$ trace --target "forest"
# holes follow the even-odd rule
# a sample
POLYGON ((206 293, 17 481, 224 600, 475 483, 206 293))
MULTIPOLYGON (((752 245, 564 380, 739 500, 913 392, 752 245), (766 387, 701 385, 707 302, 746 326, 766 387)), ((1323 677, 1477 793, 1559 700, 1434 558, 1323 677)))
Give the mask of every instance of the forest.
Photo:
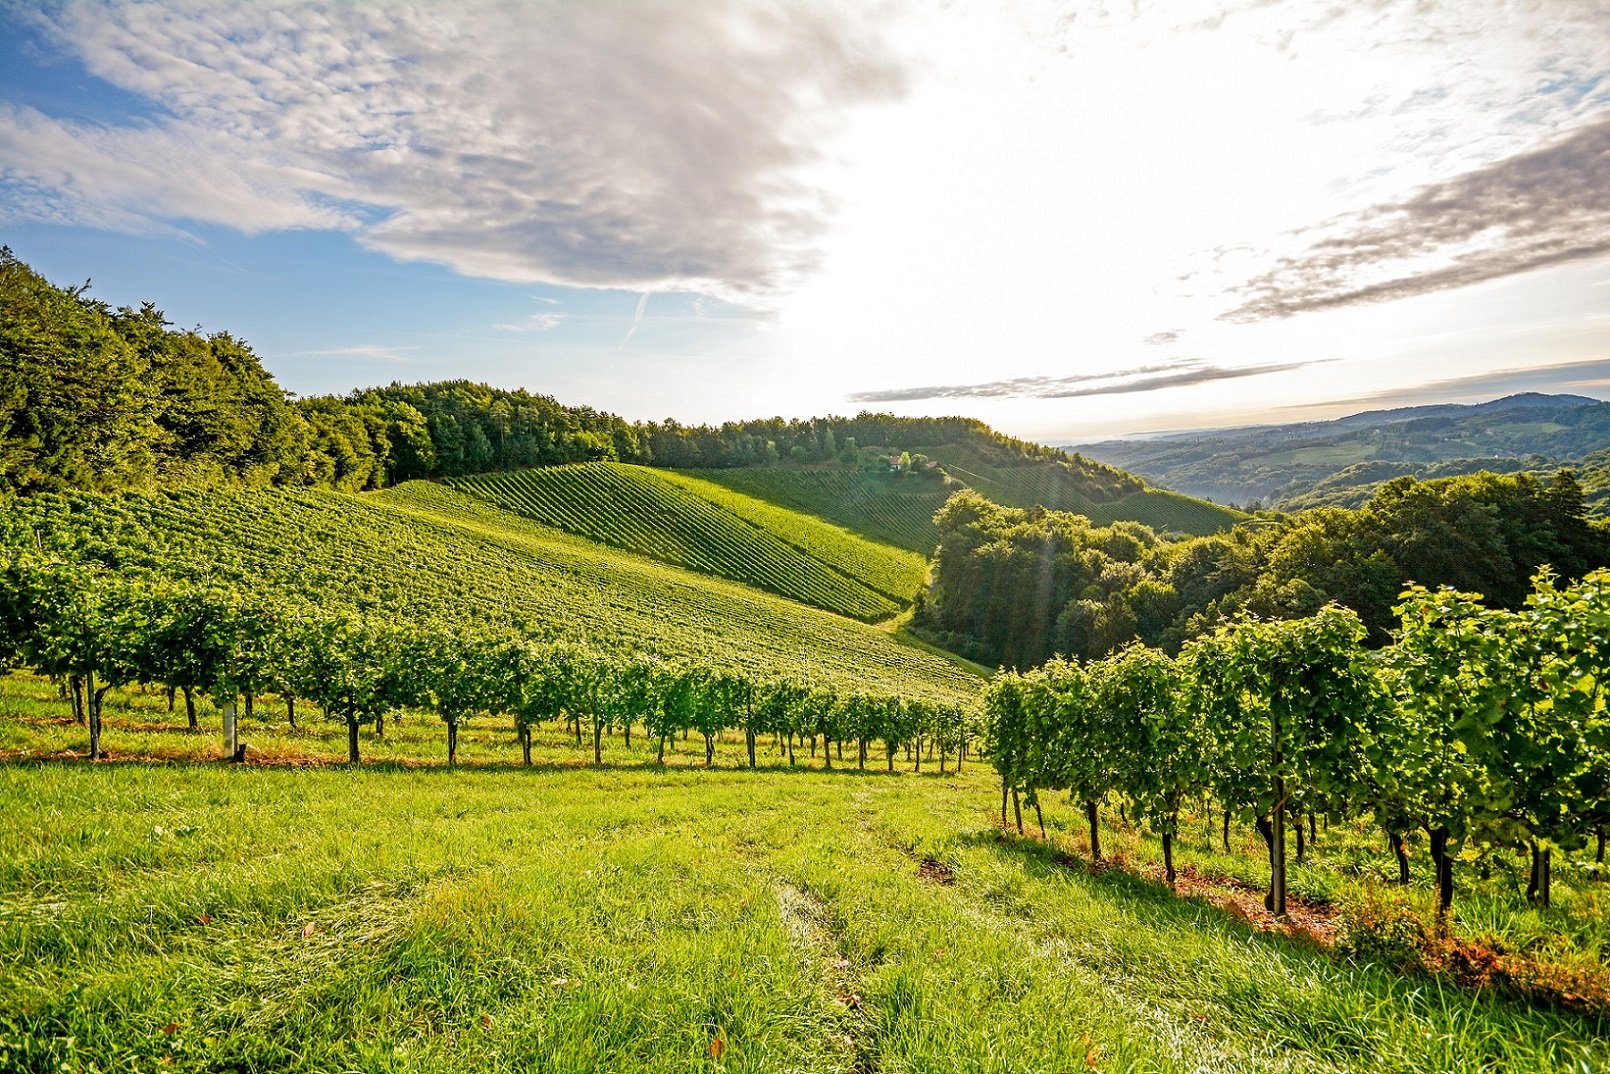
POLYGON ((1426 481, 1405 477, 1389 482, 1361 509, 1323 508, 1290 515, 1266 513, 1221 534, 1171 541, 1132 521, 1099 527, 1075 513, 1001 507, 971 492, 958 493, 936 516, 941 532, 930 591, 921 601, 916 622, 933 638, 987 664, 1027 669, 1053 656, 1100 659, 1134 639, 1175 653, 1186 641, 1241 613, 1272 619, 1308 617, 1333 600, 1357 612, 1376 646, 1387 640, 1399 595, 1410 583, 1481 593, 1497 608, 1517 608, 1528 597, 1532 574, 1547 565, 1569 580, 1610 563, 1610 529, 1588 520, 1581 490, 1569 470, 1541 480, 1529 475, 1481 474, 1426 481))

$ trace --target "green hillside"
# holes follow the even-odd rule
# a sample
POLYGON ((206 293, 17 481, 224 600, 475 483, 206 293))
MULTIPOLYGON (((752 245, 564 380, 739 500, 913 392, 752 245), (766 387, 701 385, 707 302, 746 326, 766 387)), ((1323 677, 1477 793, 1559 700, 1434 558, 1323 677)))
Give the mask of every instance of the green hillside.
POLYGON ((832 467, 756 467, 681 471, 686 474, 772 503, 817 516, 880 541, 926 555, 931 553, 938 534, 931 519, 955 486, 884 471, 868 471, 836 466, 832 467))
POLYGON ((878 540, 929 555, 939 536, 932 517, 956 489, 965 485, 1007 506, 1043 506, 1086 514, 1099 526, 1126 519, 1140 522, 1164 533, 1212 534, 1229 528, 1245 516, 1239 512, 1173 492, 1130 485, 1107 500, 1092 497, 1089 484, 1054 460, 1036 459, 1010 466, 984 462, 975 453, 937 448, 935 454, 945 459, 950 484, 887 471, 866 471, 843 467, 754 467, 682 471, 690 475, 798 511, 813 514, 878 540))
POLYGON ((816 518, 692 476, 619 463, 592 463, 459 479, 453 487, 506 510, 586 538, 673 564, 737 581, 856 619, 872 621, 889 617, 908 605, 926 577, 926 562, 918 555, 871 541, 816 518))
POLYGON ((1366 412, 1328 421, 1173 434, 1150 439, 1080 445, 1078 450, 1116 466, 1121 466, 1163 486, 1228 502, 1249 503, 1255 500, 1289 511, 1324 505, 1359 506, 1381 483, 1403 475, 1424 480, 1488 470, 1507 473, 1528 470, 1549 473, 1560 466, 1569 466, 1610 442, 1610 405, 1584 396, 1526 393, 1473 405, 1448 404, 1366 412))
POLYGON ((737 584, 669 566, 557 532, 438 484, 412 483, 371 495, 238 489, 113 495, 71 494, 19 499, 0 518, 0 542, 59 550, 112 565, 125 574, 147 573, 201 579, 303 599, 311 605, 411 617, 510 624, 538 638, 585 639, 605 649, 635 650, 773 677, 789 676, 948 701, 969 699, 976 692, 977 677, 915 642, 737 584))
POLYGON ((1107 487, 1090 484, 1079 470, 1051 460, 1027 459, 1006 464, 971 451, 964 445, 948 445, 933 450, 950 475, 1000 504, 1017 507, 1039 506, 1086 515, 1098 526, 1126 520, 1143 523, 1162 533, 1181 532, 1200 536, 1228 529, 1246 516, 1240 512, 1179 494, 1126 483, 1107 487))
POLYGON ((1247 515, 1232 509, 1160 489, 1124 485, 1113 489, 1094 488, 1078 478, 1080 474, 1056 463, 1031 459, 1007 465, 994 464, 960 448, 941 449, 934 456, 946 465, 944 471, 998 503, 1010 507, 1044 506, 1051 510, 1071 510, 1087 517, 1100 528, 1115 522, 1139 522, 1161 533, 1188 533, 1196 537, 1227 530, 1247 515))

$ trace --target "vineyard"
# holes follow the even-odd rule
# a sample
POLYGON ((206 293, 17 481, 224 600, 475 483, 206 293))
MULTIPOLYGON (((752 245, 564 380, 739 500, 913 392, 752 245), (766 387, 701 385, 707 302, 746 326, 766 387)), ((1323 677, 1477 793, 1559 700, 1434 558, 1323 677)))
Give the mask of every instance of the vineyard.
POLYGON ((907 606, 924 580, 927 566, 920 556, 875 543, 819 519, 689 476, 616 463, 592 463, 458 479, 454 487, 496 506, 569 533, 678 566, 734 580, 849 617, 869 621, 887 618, 907 606))
POLYGON ((683 471, 689 475, 800 512, 817 516, 876 540, 925 555, 931 553, 938 535, 932 519, 955 486, 899 474, 835 466, 831 467, 755 467, 683 471))
POLYGON ((736 584, 627 555, 546 528, 439 485, 415 483, 370 496, 238 489, 107 496, 68 494, 18 500, 3 513, 1 544, 113 569, 122 577, 202 584, 326 611, 510 628, 535 641, 573 641, 610 653, 641 653, 769 680, 796 677, 820 686, 875 691, 951 703, 975 696, 977 674, 892 634, 736 584))
MULTIPOLYGON (((383 765, 339 766, 340 726, 311 712, 291 731, 280 708, 261 705, 242 733, 280 764, 19 762, 0 767, 0 1068, 19 1070, 479 1070, 509 1068, 539 1054, 553 1071, 1014 1070, 1509 1072, 1597 1071, 1610 1061, 1603 1020, 1332 955, 1200 899, 1171 895, 1152 866, 1156 842, 1112 810, 1100 818, 1105 868, 1086 867, 1082 808, 1043 794, 1049 839, 1018 838, 996 830, 989 767, 885 766, 829 774, 803 750, 794 769, 768 741, 759 771, 748 771, 743 743, 727 736, 709 770, 697 734, 657 766, 653 738, 610 736, 601 770, 558 721, 536 728, 534 768, 516 768, 519 746, 507 720, 465 720, 457 772, 441 767, 442 721, 413 712, 364 744, 383 765)), ((165 759, 216 757, 219 712, 202 702, 203 735, 188 734, 158 690, 127 689, 107 695, 108 737, 165 759)), ((1307 900, 1351 896, 1385 852, 1364 829, 1333 822, 1293 868, 1292 887, 1307 900)), ((4 749, 41 759, 82 729, 60 718, 66 705, 44 680, 14 675, 0 683, 4 749)), ((1235 827, 1235 854, 1220 853, 1218 817, 1182 813, 1179 839, 1195 870, 1246 871, 1245 828, 1235 827)), ((1498 922, 1517 948, 1544 924, 1555 934, 1574 918, 1500 917, 1471 892, 1471 919, 1498 922)))
POLYGON ((1305 820, 1312 836, 1319 818, 1374 823, 1397 859, 1399 884, 1411 882, 1406 838, 1424 832, 1431 860, 1438 918, 1445 919, 1454 905, 1458 863, 1521 851, 1531 858, 1526 898, 1549 908, 1556 856, 1593 876, 1603 870, 1610 813, 1610 718, 1603 695, 1603 636, 1610 619, 1609 572, 1596 572, 1577 585, 1560 588, 1545 573, 1524 610, 1488 610, 1473 595, 1413 588, 1398 608, 1401 624, 1394 643, 1379 652, 1364 648, 1365 628, 1354 613, 1333 605, 1311 618, 1283 621, 1237 620, 1187 644, 1177 660, 1139 644, 1086 666, 1055 660, 1029 672, 999 675, 986 689, 988 751, 1000 775, 1000 820, 1023 829, 1023 804, 1039 811, 1041 791, 1065 792, 1086 809, 1093 857, 1099 858, 1098 812, 1109 799, 1126 804, 1160 836, 1166 880, 1176 879, 1173 849, 1182 810, 1208 803, 1222 812, 1226 850, 1232 819, 1254 825, 1265 843, 1269 864, 1268 910, 1286 914, 1288 829, 1302 858, 1305 820))

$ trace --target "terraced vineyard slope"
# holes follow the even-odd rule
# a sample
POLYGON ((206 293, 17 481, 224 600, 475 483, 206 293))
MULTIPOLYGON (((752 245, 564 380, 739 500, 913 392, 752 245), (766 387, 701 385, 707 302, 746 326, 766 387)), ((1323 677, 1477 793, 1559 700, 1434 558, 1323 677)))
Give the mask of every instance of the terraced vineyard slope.
POLYGON ((372 495, 239 489, 144 494, 43 496, 17 501, 0 518, 0 543, 56 549, 113 566, 123 574, 201 579, 305 600, 313 607, 510 625, 540 639, 572 638, 617 651, 640 651, 769 678, 791 677, 950 702, 972 699, 980 681, 973 673, 899 636, 745 586, 621 552, 547 528, 447 487, 417 481, 372 495))
POLYGON ((454 487, 500 508, 589 539, 676 565, 737 581, 866 622, 887 618, 905 608, 926 579, 924 557, 868 539, 810 515, 686 474, 615 463, 589 463, 459 479, 454 487))

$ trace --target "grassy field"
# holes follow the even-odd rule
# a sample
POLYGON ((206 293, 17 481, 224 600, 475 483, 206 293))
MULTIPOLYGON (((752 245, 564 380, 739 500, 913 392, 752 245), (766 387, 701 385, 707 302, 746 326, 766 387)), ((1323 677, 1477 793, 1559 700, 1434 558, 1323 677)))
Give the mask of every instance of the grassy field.
POLYGON ((1226 530, 1246 517, 1243 513, 1174 492, 1147 488, 1114 496, 1095 496, 1071 473, 1052 464, 1028 462, 1022 465, 1000 466, 954 445, 935 451, 949 473, 996 503, 1025 508, 1039 504, 1054 510, 1072 511, 1088 516, 1098 527, 1125 520, 1140 522, 1162 533, 1210 534, 1226 530))
POLYGON ((928 556, 939 539, 933 517, 952 491, 939 481, 881 471, 867 471, 839 466, 780 466, 690 470, 681 473, 804 513, 815 515, 876 540, 928 556))
POLYGON ((927 561, 912 552, 873 541, 816 517, 690 475, 616 463, 589 463, 462 478, 453 486, 503 509, 579 536, 676 565, 737 581, 867 622, 890 617, 909 605, 926 578, 927 561))
POLYGON ((0 541, 67 551, 130 573, 148 572, 191 580, 205 578, 250 592, 272 593, 327 608, 351 607, 369 613, 511 625, 536 638, 585 640, 601 648, 640 651, 773 677, 793 676, 825 684, 902 693, 948 703, 976 696, 977 670, 910 640, 897 631, 866 625, 740 584, 671 566, 559 532, 440 485, 416 482, 372 495, 235 489, 105 497, 35 498, 18 502, 0 518, 0 541))
MULTIPOLYGON (((727 744, 710 771, 691 747, 657 770, 644 742, 612 740, 599 770, 555 727, 538 741, 538 765, 521 770, 509 729, 482 721, 463 733, 464 767, 440 767, 439 722, 411 716, 365 752, 386 761, 353 769, 324 762, 341 754, 339 730, 307 712, 300 733, 268 720, 245 728, 255 754, 297 764, 235 766, 159 759, 216 755, 216 735, 184 735, 155 692, 113 695, 107 714, 114 755, 147 757, 94 765, 58 757, 81 733, 38 679, 9 677, 0 703, 0 1069, 27 1071, 685 1071, 1597 1071, 1610 1066, 1605 1019, 1533 1007, 1505 994, 1348 962, 1236 908, 1172 894, 1149 874, 1155 843, 1114 820, 1102 834, 1122 868, 1087 869, 1077 808, 1048 803, 1049 842, 1000 833, 992 772, 973 763, 960 775, 825 771, 802 755, 796 769, 769 752, 756 773, 741 768, 742 746, 727 744)), ((1311 898, 1360 882, 1345 866, 1365 846, 1361 833, 1326 833, 1293 888, 1311 898)), ((1203 873, 1259 873, 1250 855, 1210 853, 1207 818, 1187 833, 1180 855, 1203 873)))
MULTIPOLYGON (((865 472, 843 467, 801 467, 784 466, 685 471, 690 475, 799 512, 812 514, 882 542, 930 555, 939 537, 932 518, 953 490, 935 481, 881 472, 865 472)), ((1237 511, 1169 491, 1147 488, 1110 497, 1093 497, 1078 476, 1051 463, 1028 462, 1020 466, 999 466, 963 448, 935 449, 951 477, 1003 505, 1025 507, 1036 504, 1086 514, 1098 526, 1125 519, 1141 522, 1163 533, 1207 534, 1222 531, 1247 516, 1237 511)))

